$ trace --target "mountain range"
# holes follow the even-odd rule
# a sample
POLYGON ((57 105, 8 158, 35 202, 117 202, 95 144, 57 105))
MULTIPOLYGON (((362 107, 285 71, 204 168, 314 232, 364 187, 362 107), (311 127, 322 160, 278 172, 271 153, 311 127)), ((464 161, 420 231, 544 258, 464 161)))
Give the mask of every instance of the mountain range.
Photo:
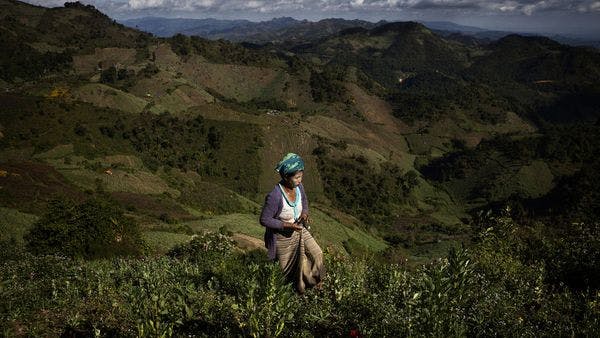
MULTIPOLYGON (((177 34, 182 34, 192 36, 198 36, 209 39, 224 39, 237 42, 268 43, 300 42, 319 39, 331 34, 337 33, 347 28, 355 27, 372 28, 389 22, 383 20, 375 23, 362 20, 350 20, 330 18, 314 22, 286 17, 274 18, 268 21, 254 22, 247 20, 191 19, 152 17, 144 17, 133 19, 121 20, 124 25, 154 34, 159 37, 170 37, 177 34)), ((423 25, 441 35, 446 36, 458 34, 464 38, 472 38, 478 41, 487 42, 498 39, 511 34, 518 34, 528 36, 545 35, 559 42, 574 46, 587 46, 600 47, 600 41, 560 35, 556 34, 540 34, 491 30, 470 26, 461 25, 445 21, 423 21, 423 25)))
POLYGON ((158 31, 173 37, 159 37, 119 24, 87 4, 69 3, 63 8, 47 9, 12 0, 0 0, 0 66, 0 210, 18 221, 2 225, 17 241, 57 195, 78 200, 97 192, 108 193, 141 224, 149 241, 155 240, 162 247, 190 238, 186 234, 209 230, 233 232, 240 245, 261 247, 262 230, 256 219, 264 197, 279 179, 272 168, 286 152, 296 152, 306 160, 305 184, 315 222, 314 234, 324 245, 345 253, 392 250, 414 261, 425 261, 472 235, 477 212, 510 202, 524 215, 580 217, 582 212, 594 215, 595 184, 590 178, 598 149, 598 119, 600 115, 600 54, 593 48, 567 46, 550 39, 512 34, 493 41, 474 43, 433 30, 418 22, 369 22, 332 19, 313 23, 284 18, 264 23, 202 21, 170 21, 158 31), (214 38, 238 36, 247 43, 207 39, 190 34, 196 30, 214 38), (560 196, 574 196, 565 204, 560 196))

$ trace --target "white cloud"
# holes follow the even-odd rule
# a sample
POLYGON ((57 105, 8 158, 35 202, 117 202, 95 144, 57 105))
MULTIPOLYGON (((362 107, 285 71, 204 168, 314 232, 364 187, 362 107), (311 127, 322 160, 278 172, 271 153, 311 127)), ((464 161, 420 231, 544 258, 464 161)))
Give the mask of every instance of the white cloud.
POLYGON ((600 11, 600 1, 593 1, 589 6, 589 10, 592 11, 600 11))
POLYGON ((25 2, 36 5, 47 7, 63 7, 65 1, 57 0, 22 0, 25 2))
MULTIPOLYGON (((129 8, 134 10, 151 9, 185 10, 190 10, 206 8, 210 8, 218 4, 215 0, 129 0, 128 2, 129 8)), ((252 3, 257 1, 248 1, 252 3)))
POLYGON ((263 7, 264 7, 265 4, 261 1, 248 1, 245 7, 249 9, 257 9, 263 7))
POLYGON ((522 7, 522 9, 523 13, 527 15, 531 15, 535 10, 536 9, 536 5, 526 5, 522 7))
POLYGON ((164 0, 130 0, 129 2, 129 6, 133 9, 157 8, 162 7, 166 5, 166 1, 164 0))

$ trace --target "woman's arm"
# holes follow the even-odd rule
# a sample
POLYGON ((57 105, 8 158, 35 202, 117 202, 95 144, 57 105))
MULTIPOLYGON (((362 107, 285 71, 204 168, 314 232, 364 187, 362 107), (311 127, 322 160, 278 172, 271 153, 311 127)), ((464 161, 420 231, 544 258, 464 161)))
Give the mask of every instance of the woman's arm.
POLYGON ((273 191, 266 196, 262 211, 260 217, 260 224, 268 228, 279 230, 284 228, 284 223, 277 218, 278 208, 278 204, 282 202, 277 198, 277 194, 273 191))
POLYGON ((304 188, 302 184, 299 185, 299 186, 301 194, 302 208, 302 213, 301 211, 300 219, 307 223, 311 223, 308 215, 309 213, 308 199, 305 192, 304 188))
POLYGON ((262 211, 260 217, 260 224, 268 228, 276 230, 286 229, 290 229, 298 231, 302 230, 302 228, 299 224, 284 222, 278 219, 279 207, 282 201, 281 198, 282 198, 279 190, 274 190, 266 196, 262 211))

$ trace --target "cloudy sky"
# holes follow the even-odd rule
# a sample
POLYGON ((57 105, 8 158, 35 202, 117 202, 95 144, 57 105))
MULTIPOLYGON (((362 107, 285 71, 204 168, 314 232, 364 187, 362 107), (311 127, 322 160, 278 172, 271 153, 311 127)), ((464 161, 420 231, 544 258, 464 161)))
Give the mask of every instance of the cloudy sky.
MULTIPOLYGON (((255 21, 268 20, 274 17, 289 16, 299 19, 317 20, 330 17, 351 19, 403 21, 409 20, 422 21, 447 21, 490 29, 531 32, 557 33, 571 35, 582 35, 600 40, 600 0, 573 0, 569 1, 553 0, 517 0, 495 1, 473 0, 80 0, 80 2, 93 5, 106 14, 116 19, 122 19, 152 16, 198 18, 247 19, 255 21)), ((48 7, 62 6, 66 0, 25 0, 27 2, 48 7)))

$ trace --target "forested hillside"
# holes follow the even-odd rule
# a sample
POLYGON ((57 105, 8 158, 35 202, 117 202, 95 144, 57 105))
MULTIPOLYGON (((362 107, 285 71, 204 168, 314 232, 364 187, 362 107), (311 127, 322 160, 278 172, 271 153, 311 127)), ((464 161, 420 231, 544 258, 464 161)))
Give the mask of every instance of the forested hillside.
POLYGON ((164 39, 120 25, 91 6, 75 3, 49 9, 11 0, 0 0, 0 243, 5 249, 0 258, 0 327, 6 336, 111 336, 302 335, 306 336, 519 335, 597 335, 600 330, 598 187, 594 176, 598 171, 600 99, 600 56, 595 49, 569 47, 546 38, 510 35, 490 44, 471 44, 440 36, 419 23, 403 22, 358 25, 294 43, 262 45, 209 40, 180 34, 164 39), (310 290, 301 298, 284 282, 278 267, 267 261, 259 215, 265 196, 280 179, 273 167, 288 151, 300 154, 306 162, 304 183, 311 207, 312 233, 324 251, 328 271, 323 290, 310 290))

